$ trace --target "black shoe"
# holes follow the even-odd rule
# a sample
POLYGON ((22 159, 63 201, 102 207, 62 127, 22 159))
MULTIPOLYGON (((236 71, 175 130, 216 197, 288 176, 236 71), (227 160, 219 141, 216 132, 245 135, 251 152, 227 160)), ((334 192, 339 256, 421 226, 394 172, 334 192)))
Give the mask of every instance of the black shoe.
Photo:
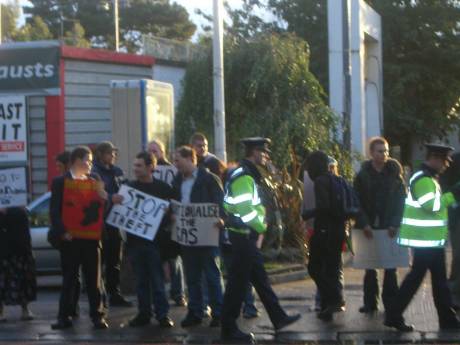
POLYGON ((69 319, 59 319, 57 322, 51 325, 51 329, 56 330, 67 329, 73 327, 73 324, 71 320, 69 319))
POLYGON ((197 317, 192 314, 188 313, 185 318, 181 321, 181 327, 186 328, 186 327, 190 327, 198 325, 202 323, 202 319, 201 319, 197 317))
POLYGON ((223 329, 221 331, 221 341, 222 343, 233 344, 255 344, 255 339, 253 334, 251 333, 245 333, 240 330, 237 328, 231 331, 223 329))
POLYGON ((93 328, 99 330, 105 329, 109 328, 109 326, 105 318, 101 317, 102 318, 98 318, 94 320, 93 321, 93 328))
POLYGON ((170 328, 174 327, 174 322, 167 316, 166 316, 162 318, 158 320, 158 321, 160 328, 170 328))
POLYGON ((133 303, 132 302, 127 300, 120 294, 115 294, 117 295, 112 295, 109 300, 109 302, 110 306, 115 307, 132 307, 133 305, 133 303))
POLYGON ((385 326, 395 328, 399 331, 402 332, 410 332, 414 331, 414 326, 412 325, 407 325, 403 320, 399 320, 399 321, 389 319, 385 319, 384 324, 385 326))
POLYGON ((317 318, 323 321, 327 322, 332 321, 333 317, 333 313, 327 308, 322 310, 317 314, 317 318))
POLYGON ((378 311, 378 309, 375 305, 375 307, 365 306, 363 306, 359 308, 359 312, 362 313, 364 313, 369 314, 374 313, 378 311))
POLYGON ((209 325, 209 327, 214 328, 220 327, 221 323, 220 319, 220 315, 219 317, 212 317, 211 321, 209 325))
POLYGON ((279 322, 275 325, 274 326, 275 330, 280 330, 298 321, 301 317, 301 315, 299 314, 294 314, 296 315, 287 316, 280 322, 279 322))
POLYGON ((185 307, 187 306, 187 302, 185 298, 184 297, 180 297, 176 299, 175 300, 175 305, 179 307, 185 307))
POLYGON ((139 314, 136 315, 136 316, 129 321, 129 326, 132 327, 142 327, 147 325, 150 324, 150 318, 139 314))

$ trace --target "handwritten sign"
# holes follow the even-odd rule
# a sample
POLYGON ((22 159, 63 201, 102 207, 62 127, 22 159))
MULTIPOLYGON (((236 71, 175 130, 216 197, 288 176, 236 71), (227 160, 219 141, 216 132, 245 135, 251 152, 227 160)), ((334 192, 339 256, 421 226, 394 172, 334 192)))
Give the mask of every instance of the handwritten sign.
POLYGON ((0 170, 0 207, 4 207, 27 206, 27 189, 26 170, 23 166, 18 168, 4 169, 0 170))
POLYGON ((0 162, 27 161, 27 137, 26 114, 26 102, 24 96, 13 96, 9 97, 0 97, 0 162))
POLYGON ((409 253, 408 248, 399 246, 396 241, 396 237, 390 238, 386 230, 373 230, 373 239, 368 239, 364 236, 364 232, 359 229, 354 229, 352 232, 352 244, 355 254, 353 258, 353 267, 359 269, 373 269, 382 268, 386 269, 409 266, 409 253))
POLYGON ((219 246, 219 230, 214 226, 220 217, 219 214, 219 206, 211 203, 200 203, 182 204, 173 200, 171 203, 172 210, 175 217, 175 223, 172 230, 172 239, 182 245, 187 246, 219 246))
POLYGON ((62 216, 64 225, 66 229, 74 238, 85 239, 100 240, 103 223, 103 214, 105 201, 99 197, 98 191, 102 188, 101 182, 92 179, 82 180, 74 180, 69 178, 65 180, 64 187, 62 216))
POLYGON ((153 173, 153 177, 162 181, 166 183, 171 186, 174 178, 177 173, 177 169, 175 166, 171 165, 157 165, 153 173))
POLYGON ((159 226, 165 213, 169 206, 169 202, 152 196, 130 187, 123 185, 117 193, 123 196, 123 202, 112 207, 111 211, 106 220, 107 223, 122 230, 137 236, 153 241, 158 231, 159 226))

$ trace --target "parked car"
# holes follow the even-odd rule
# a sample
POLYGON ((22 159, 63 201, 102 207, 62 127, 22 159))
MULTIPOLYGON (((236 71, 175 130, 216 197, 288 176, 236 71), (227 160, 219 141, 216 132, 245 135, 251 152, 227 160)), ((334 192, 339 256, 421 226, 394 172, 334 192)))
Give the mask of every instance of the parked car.
POLYGON ((50 226, 49 211, 51 193, 47 192, 32 202, 27 206, 29 213, 31 238, 32 244, 32 250, 35 256, 37 273, 40 274, 56 274, 61 272, 59 251, 53 248, 47 241, 47 234, 50 226))

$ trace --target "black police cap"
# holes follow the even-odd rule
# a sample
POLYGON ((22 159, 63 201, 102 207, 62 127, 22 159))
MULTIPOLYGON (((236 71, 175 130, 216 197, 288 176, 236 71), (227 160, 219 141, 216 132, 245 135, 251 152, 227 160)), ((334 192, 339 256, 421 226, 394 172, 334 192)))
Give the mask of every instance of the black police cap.
POLYGON ((426 143, 425 146, 428 152, 436 155, 448 157, 451 152, 455 149, 451 146, 446 145, 437 143, 426 143))
POLYGON ((262 137, 247 137, 249 138, 244 138, 239 141, 247 148, 252 148, 269 153, 271 152, 269 148, 269 146, 271 143, 271 139, 262 137))

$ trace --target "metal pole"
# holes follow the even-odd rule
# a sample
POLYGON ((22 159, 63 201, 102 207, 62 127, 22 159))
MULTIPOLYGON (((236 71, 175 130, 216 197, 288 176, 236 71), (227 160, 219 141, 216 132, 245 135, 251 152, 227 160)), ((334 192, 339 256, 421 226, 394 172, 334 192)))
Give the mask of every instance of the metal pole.
POLYGON ((3 6, 0 2, 0 44, 2 44, 2 22, 3 24, 2 19, 2 8, 3 6))
POLYGON ((114 0, 114 16, 115 34, 115 49, 118 53, 119 49, 119 17, 118 4, 118 0, 114 0))
POLYGON ((343 141, 345 146, 350 151, 352 146, 351 141, 351 77, 350 54, 350 28, 349 11, 348 0, 342 0, 343 30, 343 60, 345 85, 344 92, 344 107, 343 122, 344 120, 343 129, 344 133, 343 137, 343 141))
POLYGON ((226 155, 225 116, 224 78, 223 44, 223 7, 222 0, 213 0, 213 69, 214 91, 213 104, 214 102, 214 131, 215 153, 218 158, 225 162, 227 159, 226 155))

